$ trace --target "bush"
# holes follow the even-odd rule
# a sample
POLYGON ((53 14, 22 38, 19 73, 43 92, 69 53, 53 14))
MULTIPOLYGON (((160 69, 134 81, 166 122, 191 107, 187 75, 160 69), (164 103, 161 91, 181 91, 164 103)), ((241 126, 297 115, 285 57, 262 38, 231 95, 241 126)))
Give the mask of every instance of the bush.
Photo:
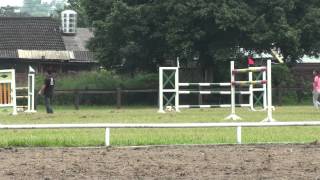
MULTIPOLYGON (((158 74, 140 74, 133 77, 128 76, 124 75, 121 76, 109 71, 103 70, 98 72, 83 72, 75 74, 69 75, 61 74, 57 75, 56 80, 56 85, 55 89, 58 90, 75 90, 116 90, 117 88, 126 89, 158 89, 158 74)), ((82 94, 80 100, 80 104, 96 104, 98 105, 103 104, 114 105, 116 102, 116 98, 115 94, 82 94)), ((131 94, 123 95, 123 104, 149 104, 152 102, 154 105, 154 95, 147 95, 143 93, 135 93, 131 94)), ((54 100, 56 104, 73 104, 75 99, 75 94, 62 94, 56 93, 54 100)), ((36 76, 36 89, 40 89, 44 81, 44 76, 36 76)))

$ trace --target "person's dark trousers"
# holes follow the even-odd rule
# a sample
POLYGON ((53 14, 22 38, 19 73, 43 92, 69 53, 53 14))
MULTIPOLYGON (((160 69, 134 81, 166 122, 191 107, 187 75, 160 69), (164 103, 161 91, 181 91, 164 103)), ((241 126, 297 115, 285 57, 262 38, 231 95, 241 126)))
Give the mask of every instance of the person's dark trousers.
POLYGON ((52 97, 48 96, 45 96, 45 104, 47 113, 53 113, 52 106, 51 108, 52 97))

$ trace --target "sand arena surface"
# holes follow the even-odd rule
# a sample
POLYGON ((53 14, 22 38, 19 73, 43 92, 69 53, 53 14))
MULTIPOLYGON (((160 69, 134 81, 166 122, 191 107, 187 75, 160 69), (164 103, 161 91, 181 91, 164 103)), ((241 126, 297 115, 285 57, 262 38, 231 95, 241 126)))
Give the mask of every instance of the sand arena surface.
POLYGON ((319 143, 301 145, 294 144, 274 145, 215 145, 191 146, 193 145, 169 146, 134 147, 88 148, 18 148, 0 149, 0 179, 112 179, 320 179, 320 147, 319 143))

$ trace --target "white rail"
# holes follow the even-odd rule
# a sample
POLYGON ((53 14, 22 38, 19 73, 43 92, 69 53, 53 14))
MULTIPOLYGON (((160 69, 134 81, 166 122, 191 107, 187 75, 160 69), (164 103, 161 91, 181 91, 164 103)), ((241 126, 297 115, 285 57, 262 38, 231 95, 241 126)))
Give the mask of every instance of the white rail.
POLYGON ((7 125, 1 124, 0 129, 58 129, 81 128, 104 128, 106 133, 105 134, 105 145, 108 146, 110 145, 110 129, 113 128, 202 128, 225 127, 237 127, 237 143, 241 145, 241 127, 266 127, 289 126, 320 126, 320 121, 297 121, 295 122, 243 122, 221 123, 162 123, 150 124, 144 123, 136 124, 112 123, 103 123, 81 124, 27 124, 11 125, 7 125))

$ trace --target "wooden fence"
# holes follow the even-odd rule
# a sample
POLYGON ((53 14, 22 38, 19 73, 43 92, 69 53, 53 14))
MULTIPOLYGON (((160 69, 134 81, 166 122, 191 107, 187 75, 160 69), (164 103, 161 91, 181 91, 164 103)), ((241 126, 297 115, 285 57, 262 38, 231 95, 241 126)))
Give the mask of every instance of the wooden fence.
MULTIPOLYGON (((157 96, 154 98, 158 99, 158 89, 147 89, 127 90, 119 88, 114 89, 116 90, 88 90, 90 89, 84 90, 60 90, 62 89, 55 90, 55 94, 58 95, 68 95, 73 96, 73 103, 75 107, 75 109, 79 109, 80 105, 80 99, 82 95, 102 95, 106 94, 115 96, 116 97, 116 101, 115 105, 119 110, 122 106, 123 100, 124 95, 128 94, 137 93, 147 94, 148 93, 153 93, 157 96)), ((275 96, 274 99, 274 103, 278 105, 282 105, 283 98, 287 92, 289 92, 296 93, 298 100, 297 98, 298 103, 305 95, 302 94, 311 93, 311 90, 303 88, 291 87, 279 87, 277 88, 273 88, 273 92, 275 96)), ((201 105, 205 99, 203 95, 199 94, 197 99, 196 100, 199 105, 201 105)), ((239 96, 239 101, 242 101, 243 97, 239 96)))

